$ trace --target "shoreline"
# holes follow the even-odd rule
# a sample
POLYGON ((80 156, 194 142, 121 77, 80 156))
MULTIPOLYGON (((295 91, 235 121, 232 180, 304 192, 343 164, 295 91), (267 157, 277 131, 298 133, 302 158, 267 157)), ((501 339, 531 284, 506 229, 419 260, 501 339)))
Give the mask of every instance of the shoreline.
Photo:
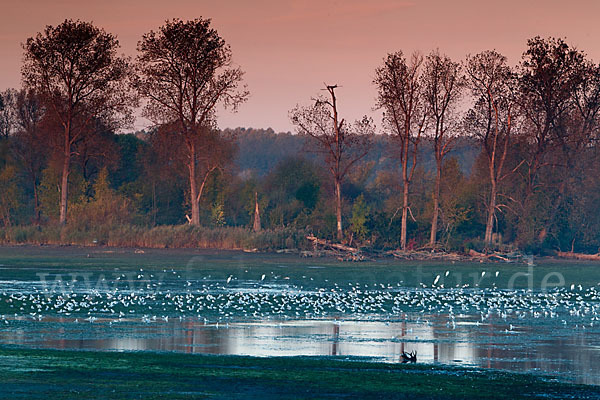
MULTIPOLYGON (((229 254, 233 256, 250 255, 273 257, 283 257, 301 260, 321 260, 338 264, 348 264, 358 266, 362 264, 377 264, 378 260, 402 264, 408 264, 416 262, 426 262, 434 264, 458 262, 477 265, 481 264, 502 265, 529 265, 525 261, 512 261, 508 262, 500 259, 484 259, 461 254, 460 260, 453 257, 448 259, 427 257, 419 258, 417 251, 411 257, 396 257, 388 255, 361 260, 341 259, 339 255, 322 252, 308 257, 304 255, 305 251, 294 249, 262 250, 237 248, 199 247, 152 247, 130 246, 113 246, 97 244, 82 245, 78 244, 68 244, 0 243, 0 249, 18 249, 47 250, 56 251, 70 249, 76 251, 80 250, 86 253, 88 258, 94 253, 99 255, 120 254, 137 254, 141 255, 151 253, 163 255, 225 255, 229 254)), ((563 264, 585 264, 596 265, 600 262, 596 260, 569 258, 564 258, 553 256, 535 256, 533 266, 540 264, 546 265, 563 264)))
POLYGON ((457 250, 442 250, 426 247, 405 251, 388 247, 352 246, 321 239, 302 229, 284 228, 254 232, 245 227, 205 227, 186 225, 163 225, 150 228, 132 225, 99 226, 92 230, 81 230, 77 227, 68 225, 63 227, 56 225, 37 226, 31 225, 0 229, 0 246, 68 247, 123 249, 138 249, 143 252, 151 249, 164 250, 179 249, 215 251, 234 251, 242 253, 277 254, 289 254, 309 258, 337 259, 342 262, 364 262, 388 259, 414 261, 426 261, 523 264, 530 265, 537 261, 555 260, 560 263, 571 259, 581 262, 600 263, 600 254, 589 254, 555 251, 538 257, 507 246, 501 251, 477 251, 469 245, 457 250))

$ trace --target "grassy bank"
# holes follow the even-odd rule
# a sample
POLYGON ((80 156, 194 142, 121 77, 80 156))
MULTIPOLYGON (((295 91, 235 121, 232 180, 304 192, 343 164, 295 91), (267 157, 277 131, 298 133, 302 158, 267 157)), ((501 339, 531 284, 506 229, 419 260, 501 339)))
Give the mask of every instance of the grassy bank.
POLYGON ((132 225, 100 226, 90 229, 82 229, 76 226, 66 226, 48 225, 46 226, 18 226, 0 229, 0 244, 62 244, 86 246, 103 245, 118 247, 179 248, 270 250, 295 248, 296 249, 308 249, 309 243, 305 240, 305 232, 293 229, 266 230, 256 233, 242 227, 196 227, 189 225, 179 225, 159 226, 151 228, 132 225))
POLYGON ((260 358, 233 356, 193 355, 169 353, 131 353, 85 352, 0 348, 0 375, 2 379, 0 398, 67 399, 118 398, 122 399, 193 398, 293 399, 302 398, 387 398, 465 399, 566 398, 588 399, 600 397, 600 387, 556 383, 546 378, 495 371, 421 365, 385 364, 351 361, 333 358, 302 357, 260 358))

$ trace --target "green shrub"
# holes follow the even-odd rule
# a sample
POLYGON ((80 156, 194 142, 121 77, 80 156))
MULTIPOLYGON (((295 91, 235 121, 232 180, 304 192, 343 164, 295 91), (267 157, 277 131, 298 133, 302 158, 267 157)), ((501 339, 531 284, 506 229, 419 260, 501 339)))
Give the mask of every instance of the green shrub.
POLYGON ((256 249, 262 251, 282 249, 310 249, 310 243, 305 239, 306 233, 301 230, 286 228, 271 230, 266 230, 256 233, 246 228, 240 227, 196 227, 189 225, 167 225, 150 228, 128 224, 104 224, 90 225, 79 222, 72 222, 63 227, 57 225, 35 226, 17 226, 0 229, 0 243, 59 244, 81 245, 85 246, 96 245, 106 245, 116 247, 182 248, 243 249, 256 249))

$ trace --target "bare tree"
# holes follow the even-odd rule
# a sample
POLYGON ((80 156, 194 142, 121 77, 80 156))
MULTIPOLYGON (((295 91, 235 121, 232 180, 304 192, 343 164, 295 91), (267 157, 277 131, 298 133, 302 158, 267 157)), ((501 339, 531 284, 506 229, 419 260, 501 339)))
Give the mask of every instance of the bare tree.
POLYGON ((299 133, 314 138, 316 152, 323 154, 329 170, 333 178, 335 199, 337 240, 343 240, 342 209, 342 201, 341 188, 344 180, 348 173, 369 151, 374 128, 372 120, 365 116, 362 120, 355 122, 353 126, 349 126, 344 119, 339 119, 335 90, 338 85, 326 85, 330 98, 319 97, 311 107, 297 107, 290 112, 292 123, 297 126, 299 133))
POLYGON ((384 123, 392 130, 394 137, 399 141, 399 156, 402 167, 403 199, 401 229, 401 248, 406 250, 407 238, 407 221, 410 208, 409 203, 410 186, 417 163, 417 158, 419 146, 425 128, 427 112, 424 94, 422 73, 423 57, 418 53, 414 53, 408 62, 401 51, 387 55, 383 65, 376 70, 376 76, 374 83, 378 89, 377 107, 384 109, 384 123))
POLYGON ((231 66, 231 49, 214 29, 210 27, 210 19, 200 18, 186 22, 176 19, 168 21, 157 32, 151 31, 143 36, 142 40, 138 43, 137 71, 135 85, 139 92, 147 101, 144 115, 157 124, 175 124, 177 129, 174 133, 183 136, 183 148, 163 150, 184 153, 189 176, 190 200, 192 211, 191 224, 198 225, 200 221, 199 205, 203 184, 206 180, 206 176, 199 176, 198 169, 199 159, 203 152, 208 155, 212 150, 203 146, 215 123, 215 108, 220 103, 234 109, 248 97, 248 93, 245 89, 237 90, 244 74, 241 69, 231 66))
POLYGON ((504 171, 505 163, 509 150, 513 115, 512 74, 510 67, 506 63, 506 57, 494 51, 485 51, 476 55, 467 57, 465 68, 467 74, 468 86, 475 101, 474 107, 467 114, 467 126, 470 131, 480 142, 487 159, 490 187, 489 197, 487 201, 487 209, 486 228, 484 240, 487 245, 491 244, 495 217, 499 206, 497 202, 499 183, 509 175, 504 171))
POLYGON ((432 138, 436 163, 436 173, 433 194, 433 212, 430 239, 430 246, 435 247, 437 239, 440 191, 442 176, 442 169, 445 156, 450 152, 459 132, 457 128, 457 105, 461 99, 464 80, 461 75, 461 68, 459 63, 453 62, 448 56, 440 55, 439 51, 435 51, 427 56, 425 63, 425 69, 423 77, 424 83, 424 94, 428 112, 428 117, 431 122, 431 128, 429 132, 432 138))
POLYGON ((115 128, 131 121, 131 107, 135 104, 134 99, 130 96, 125 82, 129 75, 129 66, 126 58, 116 55, 119 44, 114 36, 88 22, 66 20, 58 26, 47 26, 43 33, 38 33, 36 37, 29 38, 23 46, 25 51, 22 75, 26 88, 35 90, 44 100, 53 116, 59 123, 62 128, 61 140, 62 166, 60 212, 60 223, 65 225, 67 218, 68 180, 74 145, 88 133, 95 120, 102 120, 105 125, 115 128))

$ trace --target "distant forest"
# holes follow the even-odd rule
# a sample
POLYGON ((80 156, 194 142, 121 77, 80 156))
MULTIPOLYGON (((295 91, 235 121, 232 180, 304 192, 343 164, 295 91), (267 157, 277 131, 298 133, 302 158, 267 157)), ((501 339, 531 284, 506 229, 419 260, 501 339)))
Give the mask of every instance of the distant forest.
POLYGON ((247 97, 241 69, 230 65, 231 51, 206 18, 190 21, 172 20, 141 38, 135 61, 118 56, 116 37, 89 23, 69 20, 55 27, 50 26, 24 44, 23 88, 0 92, 0 239, 5 242, 25 242, 44 231, 56 231, 60 241, 106 243, 114 232, 151 232, 155 227, 188 225, 221 232, 282 232, 295 237, 274 247, 302 247, 298 240, 307 235, 378 249, 510 250, 515 249, 541 254, 563 251, 598 253, 600 245, 600 157, 598 144, 600 121, 600 67, 560 38, 530 38, 520 63, 513 67, 496 51, 486 51, 456 62, 436 51, 426 55, 389 53, 375 73, 374 84, 379 91, 373 105, 384 111, 384 121, 346 121, 337 106, 337 85, 326 86, 328 95, 300 100, 289 116, 297 132, 277 133, 270 129, 243 128, 218 130, 214 106, 242 107, 247 97), (140 104, 154 126, 148 130, 124 134, 140 104))

